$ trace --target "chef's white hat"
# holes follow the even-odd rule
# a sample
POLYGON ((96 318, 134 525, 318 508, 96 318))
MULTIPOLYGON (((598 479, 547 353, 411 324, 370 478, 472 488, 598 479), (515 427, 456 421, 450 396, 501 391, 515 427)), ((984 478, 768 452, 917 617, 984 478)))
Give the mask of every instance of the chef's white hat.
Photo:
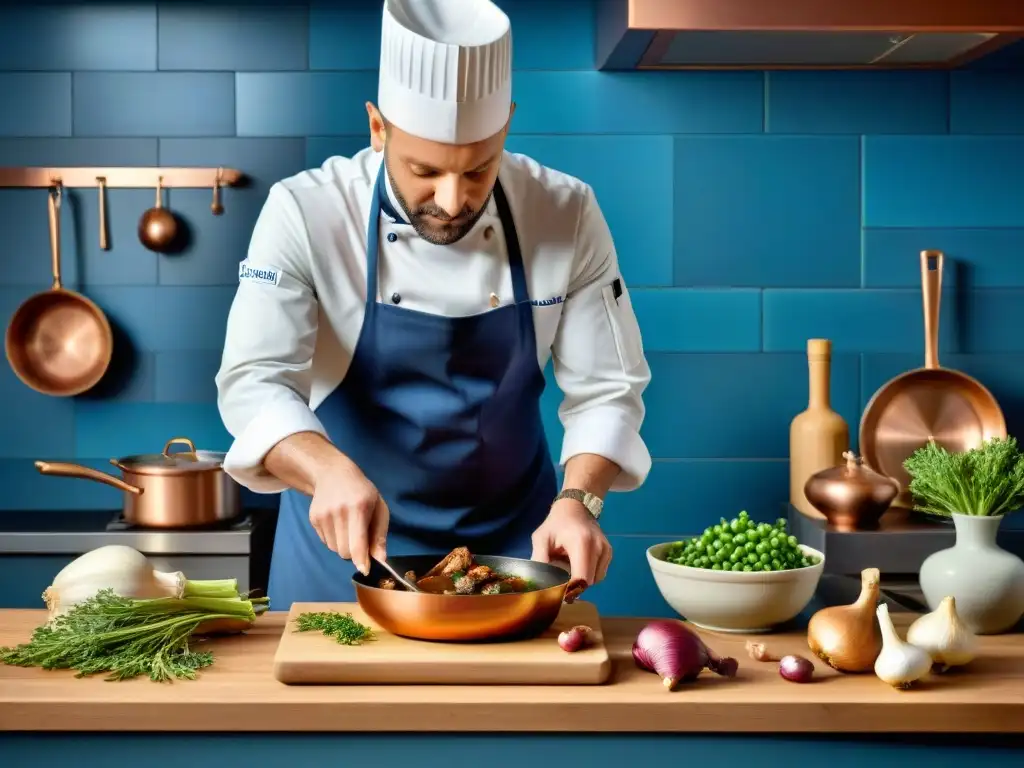
POLYGON ((387 120, 406 132, 424 139, 450 144, 467 144, 485 139, 499 132, 508 121, 511 105, 511 34, 509 18, 490 0, 384 0, 379 81, 378 107, 387 120))

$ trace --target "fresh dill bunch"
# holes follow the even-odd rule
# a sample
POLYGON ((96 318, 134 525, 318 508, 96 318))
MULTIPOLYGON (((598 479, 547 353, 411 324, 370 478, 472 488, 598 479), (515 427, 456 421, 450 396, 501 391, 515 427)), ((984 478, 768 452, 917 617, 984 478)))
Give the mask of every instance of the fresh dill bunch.
POLYGON ((909 489, 914 497, 916 510, 940 516, 959 514, 977 516, 999 516, 1013 512, 1024 506, 1024 454, 1019 450, 1015 437, 989 439, 977 448, 962 452, 950 452, 932 440, 912 454, 903 464, 911 479, 909 489))
POLYGON ((363 641, 374 639, 372 629, 360 623, 353 618, 351 613, 329 612, 307 612, 299 615, 296 620, 296 632, 318 631, 342 645, 360 645, 363 641))
POLYGON ((190 646, 193 634, 205 621, 230 620, 250 624, 257 615, 251 602, 235 598, 173 598, 133 599, 119 596, 111 589, 104 589, 48 623, 36 628, 30 641, 12 648, 0 648, 0 663, 17 666, 76 670, 76 678, 104 672, 111 681, 147 676, 155 682, 166 682, 175 679, 195 679, 197 671, 214 663, 212 653, 194 651, 190 646))

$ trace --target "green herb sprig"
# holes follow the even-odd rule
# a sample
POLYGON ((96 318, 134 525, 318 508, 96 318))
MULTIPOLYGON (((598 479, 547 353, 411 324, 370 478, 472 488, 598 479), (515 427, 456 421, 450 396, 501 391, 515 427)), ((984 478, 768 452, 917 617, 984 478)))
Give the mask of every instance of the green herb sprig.
POLYGON ((353 618, 351 613, 329 612, 308 612, 298 615, 295 624, 297 632, 318 631, 342 645, 360 645, 365 641, 375 639, 371 628, 360 623, 353 618))
POLYGON ((957 514, 977 516, 999 516, 1013 512, 1024 506, 1024 454, 1019 450, 1015 437, 990 439, 977 448, 962 452, 951 452, 931 440, 923 447, 914 452, 903 464, 911 479, 909 489, 915 500, 915 509, 938 516, 957 514))
POLYGON ((12 648, 0 648, 0 663, 17 666, 75 670, 77 678, 104 672, 111 681, 147 676, 155 682, 166 682, 175 679, 195 679, 197 671, 213 664, 213 654, 193 650, 189 645, 193 634, 203 623, 220 620, 237 623, 245 628, 266 608, 264 598, 253 601, 242 598, 162 598, 138 600, 118 596, 112 589, 106 589, 35 630, 30 641, 12 648))

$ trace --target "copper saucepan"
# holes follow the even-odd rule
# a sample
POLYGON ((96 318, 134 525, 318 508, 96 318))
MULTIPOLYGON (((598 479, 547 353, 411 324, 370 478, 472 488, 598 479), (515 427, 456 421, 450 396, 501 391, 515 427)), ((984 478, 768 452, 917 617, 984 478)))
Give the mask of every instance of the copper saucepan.
POLYGON ((112 464, 121 470, 123 479, 88 467, 71 463, 36 461, 35 466, 41 474, 88 479, 107 484, 125 492, 123 511, 126 522, 144 527, 163 528, 200 527, 231 520, 240 514, 240 490, 238 484, 223 471, 223 453, 197 451, 192 441, 183 437, 170 439, 160 454, 141 455, 111 460, 112 464), (177 444, 185 445, 188 450, 171 453, 171 447, 177 444))
POLYGON ((931 438, 951 452, 962 452, 979 446, 986 440, 1007 435, 1005 419, 998 402, 982 383, 962 372, 940 367, 938 357, 938 335, 944 254, 939 251, 921 251, 925 339, 925 366, 895 377, 878 390, 867 405, 861 419, 859 431, 859 444, 865 463, 873 469, 895 480, 901 488, 893 506, 913 508, 913 501, 908 489, 910 478, 903 466, 904 461, 931 438))
POLYGON ((73 396, 91 389, 103 378, 109 366, 113 349, 112 329, 103 311, 86 296, 63 287, 61 280, 60 212, 62 188, 59 184, 50 190, 48 203, 53 282, 50 290, 36 294, 21 304, 8 325, 5 338, 6 356, 13 370, 21 381, 32 389, 51 396, 73 396))
MULTIPOLYGON (((535 636, 549 628, 558 616, 570 579, 570 574, 558 566, 524 559, 493 556, 474 556, 474 562, 505 574, 518 576, 532 581, 535 587, 532 591, 491 595, 451 595, 380 588, 376 584, 390 574, 372 559, 370 573, 365 577, 357 571, 353 578, 358 603, 368 616, 384 630, 396 635, 425 640, 452 641, 519 639, 535 636)), ((444 555, 389 556, 389 562, 400 572, 427 573, 444 555)))

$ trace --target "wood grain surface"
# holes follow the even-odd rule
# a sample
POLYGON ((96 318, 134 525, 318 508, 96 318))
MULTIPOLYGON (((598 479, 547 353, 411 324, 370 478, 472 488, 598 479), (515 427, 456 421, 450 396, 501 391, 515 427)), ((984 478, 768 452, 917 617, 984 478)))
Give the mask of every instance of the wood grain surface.
MULTIPOLYGON (((604 639, 614 662, 610 684, 595 686, 484 686, 384 685, 286 686, 273 678, 273 660, 286 620, 285 613, 268 613, 248 635, 210 642, 217 661, 197 681, 157 684, 145 679, 116 683, 95 679, 75 679, 72 673, 0 666, 0 731, 365 732, 472 732, 484 721, 489 732, 667 732, 756 733, 901 732, 1024 733, 1024 636, 1017 634, 981 637, 981 656, 962 672, 933 677, 916 690, 896 691, 871 675, 843 676, 816 663, 817 682, 801 686, 780 679, 776 664, 750 661, 744 650, 745 637, 699 633, 717 653, 735 656, 741 664, 736 679, 723 679, 705 671, 697 681, 668 693, 656 675, 636 669, 629 651, 643 620, 603 618, 604 639), (467 702, 472 703, 474 717, 466 718, 467 702)), ((23 642, 46 616, 43 611, 0 610, 0 646, 23 642)), ((775 653, 808 653, 802 635, 763 635, 759 638, 775 653)), ((903 632, 914 615, 895 614, 896 624, 903 632)))
POLYGON ((426 642, 398 637, 383 631, 354 603, 329 604, 294 603, 274 659, 274 678, 286 684, 447 684, 593 685, 606 682, 611 672, 611 661, 603 640, 597 609, 592 603, 580 601, 570 605, 563 605, 554 625, 539 637, 527 641, 499 643, 454 643, 426 642), (343 646, 319 633, 294 631, 295 619, 302 612, 335 611, 352 614, 353 618, 375 630, 375 639, 357 646, 343 646), (576 625, 587 625, 593 629, 591 646, 577 652, 567 653, 558 646, 557 637, 560 632, 576 625))

